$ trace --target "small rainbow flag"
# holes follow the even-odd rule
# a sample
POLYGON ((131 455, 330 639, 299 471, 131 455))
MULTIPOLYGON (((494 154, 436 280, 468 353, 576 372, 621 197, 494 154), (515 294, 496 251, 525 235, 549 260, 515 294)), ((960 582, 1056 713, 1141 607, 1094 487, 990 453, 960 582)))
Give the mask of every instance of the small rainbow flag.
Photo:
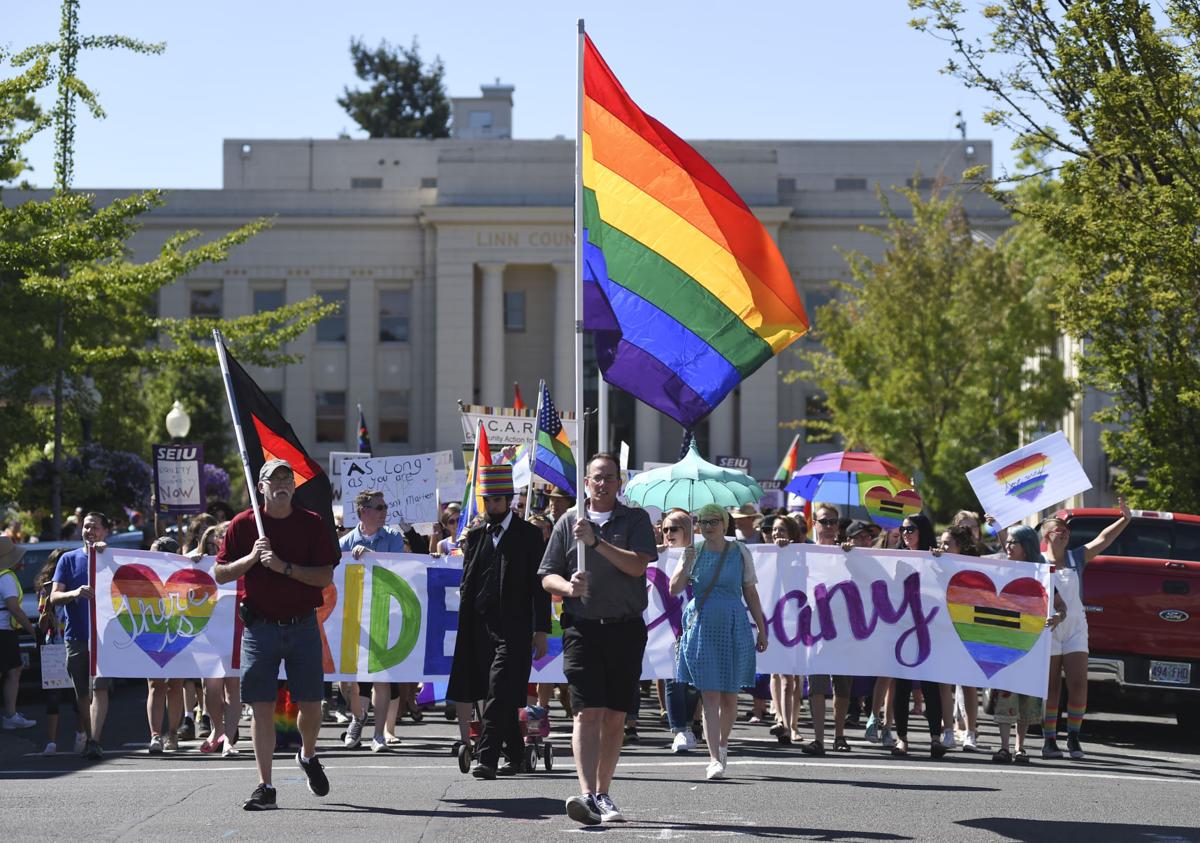
POLYGON ((797 434, 794 438, 785 455, 775 475, 775 480, 780 481, 785 481, 790 480, 791 476, 799 467, 798 463, 799 459, 798 446, 799 435, 797 434))
POLYGON ((597 362, 606 379, 690 429, 713 410, 732 389, 809 330, 808 317, 778 245, 745 202, 711 164, 672 131, 637 107, 590 40, 584 35, 582 119, 583 291, 586 329, 595 332, 597 362))
POLYGON ((484 503, 482 497, 475 492, 477 474, 479 467, 492 465, 492 459, 490 447, 483 424, 481 419, 477 431, 477 441, 473 463, 468 469, 468 476, 462 503, 462 509, 456 531, 457 540, 461 542, 465 533, 477 516, 484 512, 484 503))
POLYGON ((1038 452, 1019 459, 1001 468, 994 473, 997 481, 1004 486, 1006 495, 1028 501, 1034 501, 1042 492, 1047 478, 1046 468, 1051 461, 1045 454, 1038 452))
POLYGON ((978 571, 961 571, 952 577, 947 589, 947 605, 954 627, 970 655, 989 678, 1033 648, 1045 627, 1048 599, 1045 590, 1037 580, 1028 577, 1015 580, 997 594, 994 582, 985 574, 978 571))

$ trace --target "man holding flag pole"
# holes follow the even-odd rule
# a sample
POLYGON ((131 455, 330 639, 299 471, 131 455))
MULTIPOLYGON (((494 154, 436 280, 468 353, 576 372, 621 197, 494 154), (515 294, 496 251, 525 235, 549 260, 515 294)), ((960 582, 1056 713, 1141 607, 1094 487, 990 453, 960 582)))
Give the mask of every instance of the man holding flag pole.
POLYGON ((330 786, 316 751, 323 694, 322 642, 315 610, 322 604, 322 589, 332 582, 334 568, 340 560, 333 528, 330 485, 324 472, 304 451, 291 428, 240 365, 227 353, 220 332, 213 332, 252 506, 232 519, 222 541, 212 573, 219 584, 241 579, 245 588, 237 614, 242 628, 240 656, 242 699, 253 707, 252 740, 260 782, 242 808, 252 811, 276 809, 276 794, 272 782, 272 758, 275 746, 274 714, 280 663, 284 666, 290 696, 300 706, 298 723, 303 745, 296 758, 314 796, 327 796, 330 786), (259 447, 248 452, 247 436, 259 447), (261 509, 254 489, 264 497, 261 509), (302 500, 320 511, 303 508, 302 500))

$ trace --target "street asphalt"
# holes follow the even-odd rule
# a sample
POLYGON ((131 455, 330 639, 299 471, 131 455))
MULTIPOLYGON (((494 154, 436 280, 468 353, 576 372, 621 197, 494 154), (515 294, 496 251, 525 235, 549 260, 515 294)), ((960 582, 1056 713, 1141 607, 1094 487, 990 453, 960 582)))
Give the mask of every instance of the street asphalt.
MULTIPOLYGON (((704 747, 685 756, 670 754, 668 732, 658 724, 656 702, 644 698, 640 744, 625 749, 612 794, 629 823, 583 828, 564 816, 563 800, 577 792, 569 745, 569 725, 555 703, 555 770, 484 782, 461 773, 449 750, 459 731, 437 709, 398 728, 404 744, 388 755, 341 748, 339 736, 345 727, 329 722, 322 727, 320 748, 333 789, 325 799, 311 796, 293 756, 276 754, 275 775, 280 811, 245 813, 240 806, 257 782, 244 721, 243 754, 233 759, 201 755, 192 741, 179 753, 151 757, 145 753, 144 685, 126 682, 116 690, 104 739, 107 754, 101 762, 86 762, 66 752, 43 758, 44 722, 29 731, 0 733, 0 810, 7 840, 244 840, 513 840, 571 839, 570 834, 607 835, 609 840, 721 839, 737 836, 828 841, 1038 841, 1102 843, 1200 841, 1200 746, 1184 743, 1172 720, 1096 714, 1085 725, 1086 760, 1035 761, 1026 767, 991 764, 990 754, 955 753, 933 762, 915 716, 911 758, 900 761, 862 739, 862 728, 847 730, 854 751, 811 758, 777 743, 764 726, 739 721, 732 739, 728 780, 706 783, 704 747)), ((981 740, 992 749, 998 744, 995 726, 983 716, 981 740)), ((65 712, 59 738, 69 748, 73 717, 65 712)), ((26 715, 44 721, 43 713, 26 706, 26 715)))

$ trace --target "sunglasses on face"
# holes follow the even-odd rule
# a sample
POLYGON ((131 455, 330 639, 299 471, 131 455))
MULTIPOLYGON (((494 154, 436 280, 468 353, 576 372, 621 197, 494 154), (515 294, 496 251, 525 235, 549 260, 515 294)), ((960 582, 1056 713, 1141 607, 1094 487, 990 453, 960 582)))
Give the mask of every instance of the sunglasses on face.
POLYGON ((676 532, 681 532, 685 529, 681 526, 677 525, 668 525, 662 527, 662 532, 668 534, 672 534, 676 532))
POLYGON ((717 519, 699 519, 697 522, 701 528, 710 528, 722 525, 724 521, 717 519))
POLYGON ((363 508, 366 510, 371 510, 378 511, 382 512, 387 510, 387 506, 384 502, 379 504, 369 505, 365 505, 363 508))
POLYGON ((817 523, 821 525, 826 527, 835 526, 838 524, 838 519, 834 518, 820 518, 822 519, 817 519, 817 523))
POLYGON ((899 528, 901 533, 908 534, 917 532, 918 528, 914 525, 903 525, 899 528))

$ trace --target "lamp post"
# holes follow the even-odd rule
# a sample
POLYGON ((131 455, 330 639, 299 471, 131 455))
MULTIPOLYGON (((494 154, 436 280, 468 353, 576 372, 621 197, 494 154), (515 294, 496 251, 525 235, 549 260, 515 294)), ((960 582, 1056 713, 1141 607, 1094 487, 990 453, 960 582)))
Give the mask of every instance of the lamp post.
POLYGON ((173 439, 181 439, 187 436, 190 429, 190 417, 184 409, 180 401, 176 398, 171 409, 165 417, 165 426, 168 433, 173 439))

